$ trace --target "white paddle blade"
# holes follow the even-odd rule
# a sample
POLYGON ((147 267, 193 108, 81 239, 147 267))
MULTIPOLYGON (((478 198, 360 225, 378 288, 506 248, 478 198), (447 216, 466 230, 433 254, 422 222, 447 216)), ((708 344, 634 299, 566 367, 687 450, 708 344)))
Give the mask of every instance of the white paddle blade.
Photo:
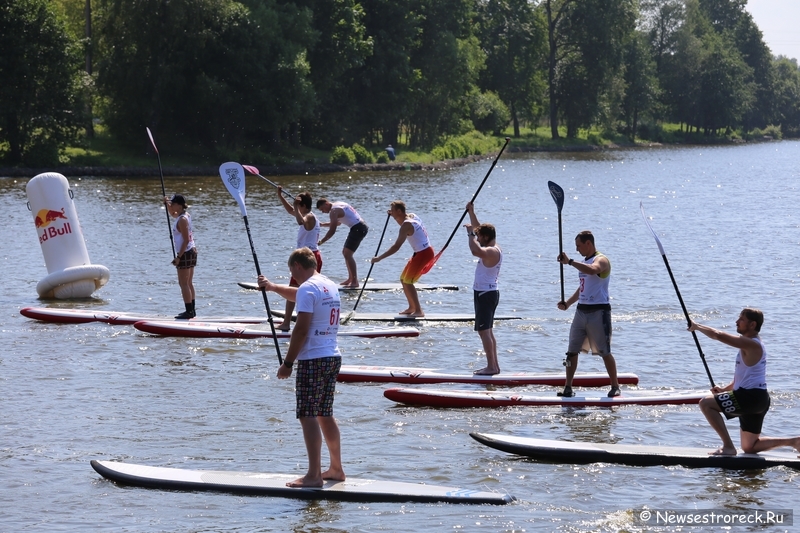
POLYGON ((154 141, 154 139, 150 130, 149 127, 146 127, 146 130, 152 145, 156 153, 158 154, 158 150, 154 141))
POLYGON ((219 170, 220 176, 227 189, 239 205, 241 213, 243 217, 247 216, 245 201, 245 172, 242 166, 236 162, 227 162, 220 165, 219 170))
POLYGON ((640 209, 642 217, 655 240, 662 256, 666 256, 664 249, 660 240, 653 229, 646 215, 643 206, 643 204, 640 200, 640 209))

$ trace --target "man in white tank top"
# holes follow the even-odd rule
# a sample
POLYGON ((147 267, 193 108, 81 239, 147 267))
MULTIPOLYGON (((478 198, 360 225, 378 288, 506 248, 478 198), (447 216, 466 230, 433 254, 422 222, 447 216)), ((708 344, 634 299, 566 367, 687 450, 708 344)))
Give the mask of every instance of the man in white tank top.
POLYGON ((608 288, 611 269, 610 260, 596 250, 593 235, 589 230, 578 233, 575 240, 576 251, 584 257, 584 262, 575 261, 562 252, 556 259, 563 264, 575 267, 579 274, 579 287, 566 302, 558 302, 557 309, 566 310, 574 303, 578 302, 570 332, 568 349, 564 363, 566 370, 566 381, 564 390, 557 395, 566 397, 574 396, 572 389, 572 382, 578 366, 578 354, 582 351, 586 353, 591 350, 593 354, 601 356, 611 381, 611 388, 607 397, 614 397, 620 395, 616 364, 611 351, 611 309, 608 288))
MULTIPOLYGON (((278 196, 286 211, 295 218, 298 226, 296 249, 307 247, 313 252, 317 262, 317 272, 321 272, 322 266, 322 257, 317 244, 319 240, 320 223, 312 211, 312 198, 309 192, 303 192, 295 198, 293 204, 289 204, 283 194, 282 186, 277 186, 277 192, 278 196)), ((291 317, 295 307, 295 302, 287 299, 285 308, 284 317, 291 317)), ((283 331, 289 331, 291 322, 290 318, 287 318, 274 326, 283 331)), ((293 287, 299 286, 298 281, 291 277, 289 285, 293 287)))
POLYGON ((496 243, 496 230, 492 224, 481 224, 475 214, 473 203, 469 202, 466 208, 470 216, 470 224, 464 225, 467 231, 469 248, 472 255, 478 258, 473 285, 475 318, 474 330, 479 333, 487 360, 487 366, 473 373, 477 375, 491 375, 498 374, 500 370, 497 354, 496 340, 493 331, 493 321, 499 298, 498 279, 503 257, 502 251, 496 243))
POLYGON ((396 253, 405 241, 410 244, 414 252, 412 257, 407 263, 400 277, 401 283, 408 302, 408 308, 398 314, 414 317, 423 317, 424 313, 421 307, 415 285, 422 275, 425 268, 434 258, 434 252, 431 246, 426 229, 417 215, 410 213, 406 214, 406 205, 401 201, 393 201, 390 206, 388 213, 400 226, 398 236, 394 244, 385 252, 370 259, 373 264, 396 253))
POLYGON ((368 226, 353 207, 343 202, 330 202, 325 198, 321 198, 316 202, 317 207, 322 213, 329 214, 331 220, 320 225, 329 228, 325 236, 318 241, 320 246, 332 238, 340 224, 344 224, 350 228, 342 251, 348 272, 348 278, 339 284, 345 288, 357 288, 360 284, 357 273, 357 264, 354 258, 354 254, 368 232, 368 226))
POLYGON ((715 386, 711 389, 712 395, 701 400, 699 406, 709 423, 722 440, 722 446, 709 454, 730 456, 737 455, 737 450, 728 432, 723 414, 728 418, 738 417, 740 422, 740 441, 744 453, 757 453, 784 446, 790 446, 800 453, 800 436, 788 438, 761 437, 762 423, 771 403, 766 384, 766 351, 759 336, 760 330, 763 323, 763 314, 759 309, 745 308, 740 314, 736 322, 737 335, 720 331, 710 327, 693 322, 689 326, 688 331, 698 331, 713 339, 738 349, 733 381, 723 387, 715 386))

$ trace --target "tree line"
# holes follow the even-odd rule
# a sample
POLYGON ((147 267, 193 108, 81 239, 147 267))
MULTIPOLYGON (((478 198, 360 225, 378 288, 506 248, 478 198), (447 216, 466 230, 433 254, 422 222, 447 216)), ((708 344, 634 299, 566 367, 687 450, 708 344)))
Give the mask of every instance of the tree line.
POLYGON ((213 156, 268 153, 288 144, 327 148, 358 143, 369 147, 400 143, 427 151, 448 138, 474 130, 497 134, 511 126, 518 137, 521 127, 546 124, 552 138, 573 138, 588 127, 633 138, 656 138, 663 123, 678 123, 682 131, 715 135, 747 132, 773 125, 783 136, 800 137, 800 73, 796 59, 773 56, 742 0, 0 0, 0 76, 0 155, 9 164, 51 161, 66 144, 91 135, 98 120, 114 138, 136 145, 144 144, 144 126, 149 126, 162 144, 195 148, 213 156))

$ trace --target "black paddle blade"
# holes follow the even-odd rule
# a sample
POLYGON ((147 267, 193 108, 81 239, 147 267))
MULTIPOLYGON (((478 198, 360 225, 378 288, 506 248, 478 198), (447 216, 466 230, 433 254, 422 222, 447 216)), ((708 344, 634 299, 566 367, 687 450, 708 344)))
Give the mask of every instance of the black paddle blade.
POLYGON ((548 181, 548 187, 551 195, 557 206, 559 214, 562 210, 564 202, 564 192, 562 188, 557 184, 551 181, 548 181))

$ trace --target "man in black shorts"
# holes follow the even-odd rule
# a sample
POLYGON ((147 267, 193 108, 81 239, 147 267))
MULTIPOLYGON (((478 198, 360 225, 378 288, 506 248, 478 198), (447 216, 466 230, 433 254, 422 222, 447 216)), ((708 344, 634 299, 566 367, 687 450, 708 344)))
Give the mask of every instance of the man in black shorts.
POLYGON ((344 288, 354 288, 359 287, 360 283, 357 272, 357 266, 354 255, 369 229, 367 225, 355 209, 350 205, 344 202, 331 202, 325 198, 321 198, 316 202, 317 207, 321 212, 330 216, 330 221, 321 223, 320 226, 329 228, 325 236, 320 239, 318 244, 321 245, 331 239, 336 232, 338 225, 343 224, 350 228, 342 252, 345 261, 348 274, 348 278, 339 284, 344 288))
POLYGON ((713 328, 692 322, 687 330, 701 332, 710 338, 739 349, 737 355, 733 382, 723 387, 715 386, 711 389, 712 395, 701 400, 699 406, 709 423, 722 439, 722 446, 709 454, 731 456, 737 455, 737 449, 733 443, 726 426, 722 414, 728 419, 736 417, 740 418, 740 437, 742 449, 746 453, 757 453, 783 446, 790 446, 800 453, 800 437, 784 438, 764 437, 760 436, 764 418, 770 406, 770 399, 766 385, 766 350, 759 336, 760 329, 763 323, 763 313, 759 310, 751 308, 744 308, 736 322, 737 335, 717 330, 713 328))

